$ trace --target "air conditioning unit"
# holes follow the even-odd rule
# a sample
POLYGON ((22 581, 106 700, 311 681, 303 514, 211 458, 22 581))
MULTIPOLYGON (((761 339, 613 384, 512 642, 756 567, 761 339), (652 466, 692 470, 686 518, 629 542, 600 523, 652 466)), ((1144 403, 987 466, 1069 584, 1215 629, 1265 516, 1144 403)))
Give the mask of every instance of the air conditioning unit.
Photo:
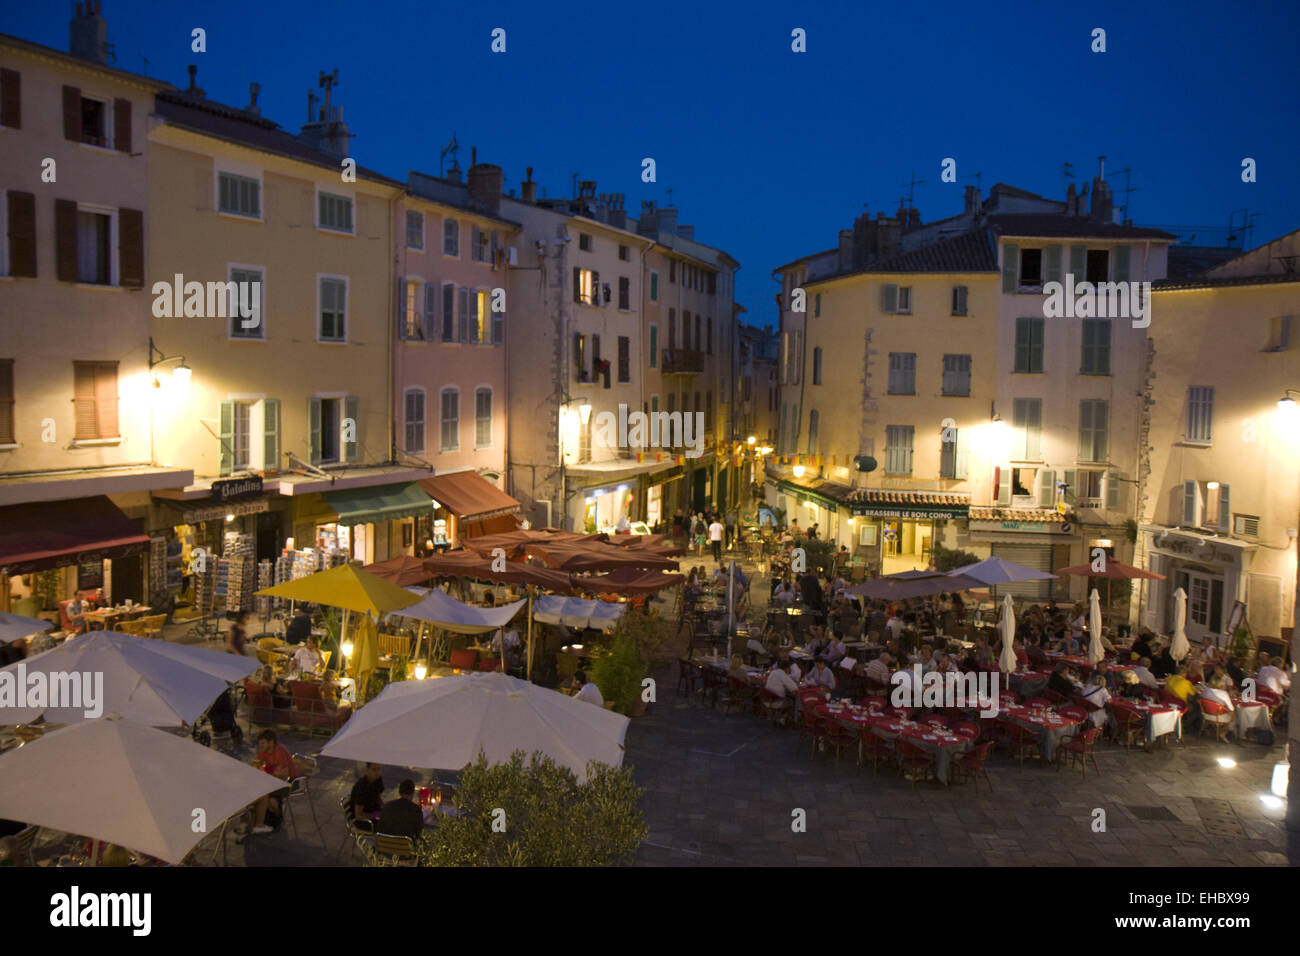
POLYGON ((509 246, 506 250, 506 263, 511 266, 516 266, 518 262, 517 248, 513 246, 509 246))

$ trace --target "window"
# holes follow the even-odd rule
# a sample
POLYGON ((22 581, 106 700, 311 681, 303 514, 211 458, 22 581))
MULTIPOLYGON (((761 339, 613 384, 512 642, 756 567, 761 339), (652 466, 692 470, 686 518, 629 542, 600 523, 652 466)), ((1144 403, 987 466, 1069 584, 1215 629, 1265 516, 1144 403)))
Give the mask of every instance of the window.
POLYGON ((656 271, 651 271, 650 276, 650 292, 649 296, 651 301, 658 301, 659 285, 659 273, 656 271))
POLYGON ((822 347, 815 347, 813 357, 812 384, 817 385, 822 385, 822 347))
POLYGON ((1012 496, 1024 498, 1033 496, 1038 469, 1032 468, 1012 468, 1011 473, 1011 487, 1010 492, 1012 496))
POLYGON ((591 252, 593 248, 592 235, 584 233, 579 233, 579 249, 584 252, 591 252))
POLYGON ((227 287, 229 293, 226 313, 230 320, 230 338, 251 339, 265 339, 265 325, 263 319, 263 307, 265 298, 264 273, 260 270, 243 267, 231 267, 229 274, 234 287, 227 287), (253 314, 247 317, 240 313, 245 305, 253 314))
POLYGON ((1042 399, 1038 398, 1016 398, 1013 403, 1013 425, 1014 431, 1013 458, 1024 460, 1038 460, 1041 456, 1042 399))
POLYGON ((708 279, 707 290, 709 295, 716 295, 717 281, 717 273, 710 272, 708 275, 708 279))
POLYGON ((1106 462, 1108 451, 1108 402, 1104 400, 1081 400, 1080 406, 1079 447, 1078 457, 1080 461, 1106 462))
POLYGON ((669 275, 668 279, 669 283, 676 284, 676 278, 677 264, 675 260, 670 260, 669 265, 669 275))
POLYGON ((911 312, 910 287, 903 287, 893 284, 886 284, 881 287, 882 295, 882 312, 892 314, 903 314, 911 312))
POLYGON ((1200 482, 1193 480, 1184 480, 1182 527, 1197 527, 1227 532, 1230 526, 1231 512, 1230 489, 1228 485, 1216 481, 1200 482))
POLYGON ((631 379, 630 374, 630 337, 624 336, 618 337, 618 382, 623 384, 630 383, 631 379))
POLYGON ((619 277, 618 282, 618 309, 625 311, 630 310, 630 279, 627 277, 619 277))
POLYGON ((444 222, 443 251, 445 256, 459 257, 459 223, 457 219, 447 218, 444 222))
POLYGON ((814 457, 818 452, 819 411, 810 409, 809 418, 807 454, 814 457))
POLYGON ((885 470, 886 474, 910 475, 912 471, 913 436, 914 428, 909 425, 888 425, 886 429, 886 451, 885 470))
POLYGON ((319 400, 319 452, 316 460, 321 463, 332 463, 340 461, 343 413, 342 400, 338 398, 324 398, 319 400))
POLYGON ((1103 472, 1092 470, 1079 470, 1077 474, 1077 485, 1075 493, 1076 499, 1093 500, 1100 500, 1102 496, 1102 480, 1103 472))
POLYGON ((902 353, 890 352, 889 357, 889 370, 888 393, 893 394, 911 395, 915 393, 915 353, 902 353))
POLYGON ((1044 319, 1040 317, 1021 317, 1016 319, 1016 332, 1014 366, 1013 372, 1023 374, 1037 374, 1043 372, 1044 332, 1044 319))
POLYGON ((15 405, 14 370, 14 359, 0 359, 0 445, 15 444, 15 416, 14 411, 15 405))
POLYGON ((495 257, 494 253, 497 245, 497 237, 495 232, 488 230, 481 230, 477 225, 473 225, 471 232, 471 256, 473 261, 484 263, 495 264, 495 257))
MULTIPOLYGON (((506 317, 505 312, 493 309, 491 312, 490 325, 491 323, 491 345, 502 345, 504 342, 504 324, 506 317)), ((487 305, 490 309, 494 298, 494 294, 489 291, 487 305)))
POLYGON ((1022 249, 1020 255, 1019 289, 1036 289, 1042 286, 1043 249, 1022 249))
POLYGON ((492 345, 492 318, 490 312, 490 291, 485 289, 470 290, 468 298, 469 309, 468 324, 472 336, 470 340, 473 344, 484 345, 492 345))
POLYGON ((630 251, 628 246, 620 244, 618 248, 618 256, 621 261, 629 261, 630 257, 630 251))
POLYGON ((318 213, 319 225, 321 229, 351 234, 353 231, 353 201, 350 197, 320 192, 318 198, 318 213))
POLYGON ((1285 351, 1291 349, 1293 319, 1291 315, 1274 317, 1270 319, 1269 340, 1265 351, 1272 352, 1285 351))
POLYGON ((235 471, 245 470, 251 467, 250 451, 252 443, 251 422, 253 403, 245 401, 232 402, 232 439, 231 443, 232 467, 235 471))
POLYGON ((80 142, 102 147, 108 147, 107 117, 109 108, 105 102, 82 96, 80 100, 80 142))
POLYGON ((708 317, 706 321, 706 330, 707 334, 706 341, 706 348, 707 354, 713 354, 713 321, 711 317, 708 317))
POLYGON ((648 364, 649 368, 654 369, 658 367, 658 337, 659 329, 657 324, 651 324, 649 328, 649 359, 648 364))
POLYGON ((968 475, 968 464, 967 433, 962 430, 954 428, 941 428, 941 446, 940 477, 948 479, 966 479, 968 475))
POLYGON ((107 285, 112 283, 111 215, 78 209, 77 214, 77 280, 83 283, 107 285))
POLYGON ((573 271, 574 283, 574 301, 579 304, 598 305, 598 293, 599 273, 594 271, 575 267, 573 271))
POLYGON ((441 340, 445 343, 452 343, 457 341, 456 303, 456 287, 451 283, 445 283, 442 287, 442 325, 441 340))
POLYGON ((1106 376, 1110 374, 1111 319, 1082 319, 1082 343, 1081 374, 1106 376))
POLYGON ((74 361, 74 391, 75 425, 74 440, 86 440, 120 438, 118 422, 118 362, 84 362, 74 361))
POLYGON ((1109 251, 1104 250, 1086 250, 1086 281, 1093 283, 1100 283, 1109 281, 1109 251))
POLYGON ((440 451, 457 451, 459 447, 459 393, 457 389, 449 388, 441 391, 440 440, 440 451))
POLYGON ((481 448, 491 447, 492 442, 492 389, 485 387, 481 387, 476 390, 475 397, 475 448, 481 448))
POLYGON ((406 225, 406 245, 408 249, 424 250, 424 218, 422 213, 414 210, 407 210, 405 215, 406 225))
POLYGON ((1212 440, 1212 426, 1214 395, 1214 387, 1188 387, 1186 441, 1209 444, 1212 440))
POLYGON ((821 313, 821 293, 816 293, 815 298, 814 317, 820 317, 821 313))
POLYGON ((260 189, 261 185, 257 179, 221 172, 218 177, 219 212, 227 214, 259 219, 261 215, 260 200, 260 189))
POLYGON ((320 342, 346 342, 346 323, 345 319, 347 284, 345 279, 330 277, 322 277, 320 281, 320 342))
POLYGON ((412 387, 405 392, 404 437, 404 450, 409 453, 423 453, 425 449, 425 390, 412 387))
POLYGON ((967 315, 968 287, 961 285, 952 287, 952 315, 957 316, 963 316, 967 315))
POLYGON ((574 333, 574 351, 573 360, 579 382, 587 382, 591 380, 587 368, 586 358, 587 350, 587 336, 580 333, 574 333))
POLYGON ((970 396, 972 357, 966 354, 945 354, 943 358, 943 371, 942 394, 946 396, 970 396))

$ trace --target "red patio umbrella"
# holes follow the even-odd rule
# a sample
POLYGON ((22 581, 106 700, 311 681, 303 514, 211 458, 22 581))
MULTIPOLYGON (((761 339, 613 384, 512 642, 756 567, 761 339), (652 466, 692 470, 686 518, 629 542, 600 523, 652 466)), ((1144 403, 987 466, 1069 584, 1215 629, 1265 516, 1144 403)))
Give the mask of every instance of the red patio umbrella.
POLYGON ((666 574, 661 571, 625 567, 605 574, 595 575, 573 575, 572 580, 575 588, 596 592, 626 595, 638 595, 655 593, 666 588, 678 586, 686 581, 685 576, 680 574, 666 574))
POLYGON ((1059 575, 1074 575, 1107 579, 1106 594, 1107 611, 1110 611, 1111 599, 1109 579, 1146 579, 1165 580, 1165 575, 1144 570, 1107 557, 1104 563, 1104 571, 1095 571, 1091 564, 1076 565, 1061 569, 1055 572, 1059 575))
POLYGON ((421 559, 411 556, 401 556, 366 566, 363 569, 401 587, 427 584, 434 575, 426 569, 421 559))
POLYGON ((422 562, 428 576, 445 576, 466 577, 494 583, 532 585, 546 590, 569 593, 573 590, 569 575, 563 572, 516 562, 505 561, 505 569, 500 571, 493 570, 493 559, 468 551, 452 551, 426 558, 422 562))
POLYGON ((579 546, 540 544, 531 545, 526 549, 529 556, 540 560, 549 567, 572 572, 590 572, 609 571, 624 567, 676 570, 679 563, 651 550, 631 547, 621 548, 606 544, 591 543, 579 546))

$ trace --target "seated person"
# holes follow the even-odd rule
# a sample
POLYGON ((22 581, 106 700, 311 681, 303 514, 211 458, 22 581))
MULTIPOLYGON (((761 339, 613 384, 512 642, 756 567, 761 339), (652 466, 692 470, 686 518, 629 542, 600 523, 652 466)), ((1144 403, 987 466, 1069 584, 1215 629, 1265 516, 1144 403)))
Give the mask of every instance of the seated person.
POLYGON ((728 678, 733 678, 747 684, 748 682, 748 672, 744 664, 743 657, 739 654, 733 654, 730 660, 730 667, 727 674, 728 678))
POLYGON ((376 832, 388 835, 409 837, 413 842, 419 839, 424 829, 423 816, 421 809, 414 799, 415 788, 412 780, 408 778, 401 781, 398 787, 398 797, 384 805, 375 827, 376 832))
POLYGON ((1165 690, 1187 703, 1196 695, 1196 681, 1191 680, 1182 673, 1177 671, 1166 677, 1165 690))
POLYGON ((1154 636, 1150 630, 1144 627, 1140 633, 1138 638, 1134 641, 1131 647, 1131 652, 1135 659, 1150 658, 1153 652, 1151 640, 1154 636))
POLYGON ((1068 665, 1063 662, 1058 662, 1048 680, 1047 689, 1051 690, 1068 699, 1074 695, 1078 689, 1069 675, 1068 665))
POLYGON ((1142 685, 1136 673, 1131 670, 1125 670, 1122 676, 1123 683, 1120 689, 1120 696, 1126 699, 1136 700, 1144 697, 1142 690, 1142 685))
POLYGON ((822 655, 827 662, 833 664, 846 656, 847 652, 847 648, 845 642, 837 635, 832 635, 822 655))
POLYGON ((1288 673, 1274 664, 1270 655, 1262 651, 1258 656, 1260 666, 1256 676, 1257 683, 1280 697, 1289 690, 1291 679, 1288 673))
POLYGON ((518 631, 507 624, 507 627, 496 631, 490 642, 490 646, 495 656, 500 657, 503 639, 505 647, 505 657, 508 669, 520 663, 522 643, 518 631))
POLYGON ((1036 667, 1041 666, 1047 662, 1047 658, 1042 646, 1042 639, 1040 635, 1035 635, 1031 640, 1026 650, 1026 655, 1031 665, 1036 667))
POLYGON ((865 674, 868 679, 885 685, 889 685, 891 677, 890 663, 893 659, 889 651, 882 651, 879 656, 872 660, 866 665, 865 674))
POLYGON ((1150 668, 1153 675, 1158 679, 1163 679, 1176 672, 1178 666, 1176 661, 1172 658, 1170 642, 1165 641, 1162 645, 1159 652, 1153 660, 1150 668))
POLYGON ((1084 699, 1099 709, 1089 713, 1089 718, 1093 726, 1100 728, 1105 725, 1107 718, 1105 706, 1111 699, 1111 695, 1106 686, 1106 673, 1102 670, 1095 671, 1088 681, 1078 693, 1084 699))
POLYGON ((1221 674, 1209 679, 1207 683, 1202 684, 1197 687, 1200 696, 1205 699, 1214 701, 1224 706, 1230 711, 1236 710, 1226 687, 1225 678, 1221 674))
POLYGON ((1116 648, 1109 636, 1109 628, 1103 626, 1100 640, 1103 650, 1108 653, 1116 653, 1116 648))
POLYGON ((295 613, 286 628, 284 638, 286 643, 295 645, 303 643, 311 633, 312 627, 311 619, 307 612, 305 606, 298 606, 295 613))
POLYGON ((373 822, 382 812, 383 808, 382 793, 385 787, 381 775, 382 768, 381 764, 368 762, 362 776, 356 780, 349 796, 346 814, 348 819, 354 822, 361 829, 373 832, 373 822))
POLYGON ((779 697, 784 698, 798 691, 798 685, 786 670, 789 666, 787 661, 777 660, 768 676, 765 686, 767 691, 779 697))
POLYGON ((1142 685, 1152 688, 1158 688, 1159 684, 1156 678, 1150 669, 1151 662, 1148 657, 1142 657, 1131 669, 1132 673, 1136 674, 1138 680, 1142 685))
POLYGON ((835 675, 824 659, 818 658, 804 679, 803 684, 807 686, 817 685, 830 692, 836 685, 835 675))
POLYGON ((1241 660, 1236 656, 1228 658, 1226 665, 1226 672, 1228 677, 1236 687, 1240 687, 1247 675, 1241 665, 1241 660))
POLYGON ((85 621, 84 614, 87 609, 86 602, 79 596, 75 596, 66 606, 65 611, 66 615, 74 630, 80 631, 85 629, 85 621))
POLYGON ((604 699, 599 689, 594 683, 589 681, 584 670, 579 670, 574 673, 573 682, 576 689, 571 699, 584 701, 603 708, 604 704, 604 699))
MULTIPOLYGON (((296 765, 286 747, 278 741, 274 730, 266 729, 259 735, 257 754, 252 763, 266 772, 287 782, 299 775, 296 765)), ((256 834, 272 833, 273 827, 266 823, 268 811, 273 812, 275 818, 279 819, 281 803, 289 794, 290 788, 284 787, 260 798, 254 806, 254 825, 251 831, 256 834)))
POLYGON ((299 676, 318 676, 324 669, 324 659, 316 644, 315 638, 308 632, 304 645, 298 648, 293 655, 291 665, 291 672, 299 676))
POLYGON ((772 593, 771 602, 774 605, 784 606, 788 607, 794 604, 796 597, 796 593, 792 584, 788 577, 781 580, 772 593))
POLYGON ((917 662, 920 666, 922 675, 935 671, 937 667, 934 657, 933 648, 928 643, 921 646, 917 662))

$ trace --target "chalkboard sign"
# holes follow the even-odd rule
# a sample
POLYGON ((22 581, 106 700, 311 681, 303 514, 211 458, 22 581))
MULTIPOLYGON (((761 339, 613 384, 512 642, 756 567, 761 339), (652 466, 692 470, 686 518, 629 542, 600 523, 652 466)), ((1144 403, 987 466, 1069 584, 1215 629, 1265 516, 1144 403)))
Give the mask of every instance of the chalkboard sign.
POLYGON ((78 582, 77 587, 79 591, 100 589, 103 585, 103 559, 99 559, 84 562, 78 565, 78 582))

